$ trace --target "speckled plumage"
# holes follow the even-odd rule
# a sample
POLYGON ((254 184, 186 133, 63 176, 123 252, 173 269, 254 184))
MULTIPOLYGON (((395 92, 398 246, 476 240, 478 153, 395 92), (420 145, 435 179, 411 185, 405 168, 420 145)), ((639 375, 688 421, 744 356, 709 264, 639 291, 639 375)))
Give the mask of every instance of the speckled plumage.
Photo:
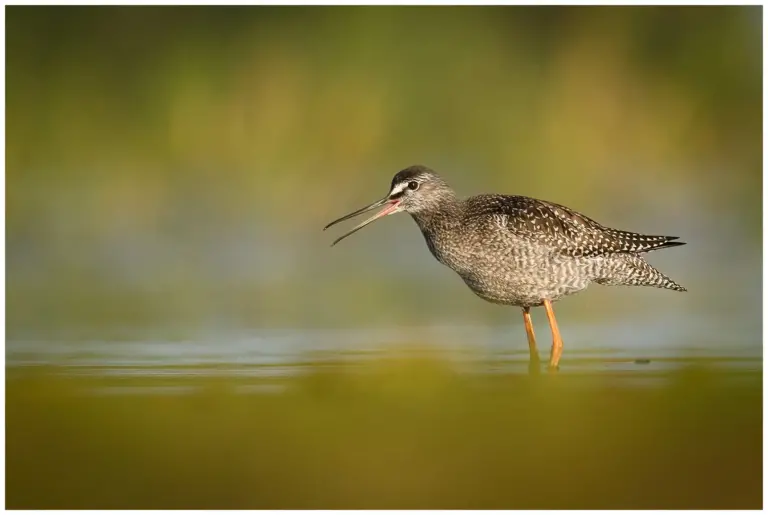
POLYGON ((436 173, 424 167, 412 167, 398 173, 393 180, 393 185, 412 180, 423 181, 421 188, 433 183, 433 200, 425 205, 407 209, 421 230, 430 250, 437 260, 455 271, 478 296, 491 302, 519 306, 538 306, 546 299, 554 301, 583 290, 593 282, 605 285, 651 286, 681 291, 685 289, 648 264, 640 254, 681 244, 675 237, 646 235, 608 228, 583 215, 564 206, 523 196, 489 194, 459 199, 436 173))

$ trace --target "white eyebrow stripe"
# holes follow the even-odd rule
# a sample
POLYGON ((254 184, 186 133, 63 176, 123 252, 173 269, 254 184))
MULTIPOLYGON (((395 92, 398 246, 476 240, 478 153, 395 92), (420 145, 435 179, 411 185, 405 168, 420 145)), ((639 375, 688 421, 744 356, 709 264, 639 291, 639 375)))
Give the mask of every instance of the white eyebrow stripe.
POLYGON ((407 187, 407 183, 403 182, 401 182, 394 186, 395 187, 391 190, 390 195, 393 195, 401 192, 407 187))

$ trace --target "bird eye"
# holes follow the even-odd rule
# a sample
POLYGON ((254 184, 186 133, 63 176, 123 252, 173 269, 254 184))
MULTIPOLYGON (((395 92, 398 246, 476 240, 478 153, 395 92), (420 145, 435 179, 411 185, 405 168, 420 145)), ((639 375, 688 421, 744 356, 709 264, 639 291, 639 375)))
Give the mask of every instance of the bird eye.
POLYGON ((414 190, 418 189, 419 185, 419 183, 415 181, 411 181, 408 183, 408 187, 410 190, 414 190))

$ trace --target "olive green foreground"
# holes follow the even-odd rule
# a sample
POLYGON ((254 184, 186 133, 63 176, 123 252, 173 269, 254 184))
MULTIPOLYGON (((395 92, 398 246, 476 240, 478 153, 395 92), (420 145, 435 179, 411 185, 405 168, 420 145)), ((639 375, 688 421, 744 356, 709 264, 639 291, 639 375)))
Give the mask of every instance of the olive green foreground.
POLYGON ((426 359, 377 360, 355 367, 327 368, 317 365, 305 377, 144 378, 68 377, 51 371, 10 373, 7 382, 7 508, 665 508, 761 508, 762 452, 761 373, 688 371, 662 374, 660 386, 640 387, 604 374, 548 376, 457 374, 437 357, 426 359), (150 384, 199 387, 187 395, 96 395, 99 388, 150 384), (246 384, 258 395, 235 393, 246 384))

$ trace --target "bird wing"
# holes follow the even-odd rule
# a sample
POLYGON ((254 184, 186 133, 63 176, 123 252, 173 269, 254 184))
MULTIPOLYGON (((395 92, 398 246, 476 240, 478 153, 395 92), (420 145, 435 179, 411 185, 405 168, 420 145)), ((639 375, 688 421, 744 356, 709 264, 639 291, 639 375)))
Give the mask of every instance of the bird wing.
POLYGON ((522 196, 488 196, 476 205, 485 204, 487 207, 486 214, 496 215, 497 221, 518 236, 549 246, 566 255, 588 257, 620 253, 642 253, 667 247, 680 245, 684 243, 673 242, 678 237, 647 235, 613 229, 604 226, 592 219, 567 207, 555 203, 522 196))

